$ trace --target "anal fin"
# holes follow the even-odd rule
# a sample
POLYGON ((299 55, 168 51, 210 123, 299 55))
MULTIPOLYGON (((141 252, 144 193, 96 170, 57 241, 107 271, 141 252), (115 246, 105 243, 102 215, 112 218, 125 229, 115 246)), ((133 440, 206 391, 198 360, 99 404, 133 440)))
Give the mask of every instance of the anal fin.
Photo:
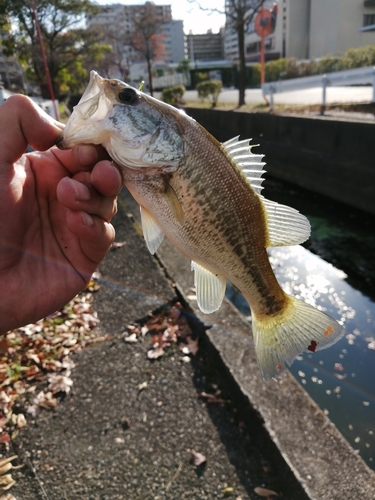
POLYGON ((196 288, 197 302, 200 309, 203 313, 211 313, 219 309, 225 295, 226 283, 226 278, 220 275, 215 275, 197 263, 192 261, 191 266, 195 273, 194 282, 196 288))
POLYGON ((141 218, 143 234, 148 248, 151 254, 153 254, 156 252, 164 238, 164 234, 159 227, 156 222, 154 218, 147 209, 141 206, 140 207, 141 218))

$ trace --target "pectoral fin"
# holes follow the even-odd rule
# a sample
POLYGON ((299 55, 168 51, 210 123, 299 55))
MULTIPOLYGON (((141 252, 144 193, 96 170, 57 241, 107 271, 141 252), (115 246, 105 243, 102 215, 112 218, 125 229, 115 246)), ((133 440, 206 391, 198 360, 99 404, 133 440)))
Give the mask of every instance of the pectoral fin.
POLYGON ((153 216, 144 207, 140 206, 141 219, 142 225, 143 234, 148 248, 151 254, 155 253, 163 240, 164 236, 163 232, 161 230, 157 224, 153 216))
POLYGON ((174 216, 180 224, 182 226, 184 223, 185 218, 182 207, 174 190, 170 185, 166 179, 165 181, 165 196, 168 204, 174 216))
POLYGON ((213 274, 209 271, 195 262, 191 262, 191 266, 195 273, 194 282, 196 288, 197 302, 201 311, 205 313, 211 313, 219 309, 225 295, 226 283, 225 277, 213 274))

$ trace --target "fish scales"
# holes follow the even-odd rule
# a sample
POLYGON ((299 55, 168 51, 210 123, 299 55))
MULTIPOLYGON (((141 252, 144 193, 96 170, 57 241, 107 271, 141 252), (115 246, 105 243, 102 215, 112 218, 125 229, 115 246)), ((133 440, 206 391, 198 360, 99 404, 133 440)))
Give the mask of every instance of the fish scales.
POLYGON ((201 157, 202 132, 199 125, 191 121, 186 137, 184 162, 177 171, 172 174, 171 185, 181 202, 186 218, 184 226, 177 227, 169 232, 166 224, 166 235, 182 253, 201 264, 214 273, 224 274, 235 286, 244 290, 247 297, 252 296, 253 309, 266 315, 281 311, 285 304, 285 298, 275 278, 266 252, 265 229, 259 228, 261 220, 265 225, 263 210, 258 198, 238 168, 222 151, 219 144, 211 138, 203 136, 205 143, 205 156, 201 157), (200 207, 202 211, 191 214, 195 207, 200 207), (194 242, 194 249, 189 246, 189 241, 194 242), (202 247, 201 241, 208 242, 202 247), (253 237, 258 232, 260 237, 253 237))
POLYGON ((196 122, 171 106, 150 97, 120 81, 103 79, 96 72, 91 72, 90 82, 79 103, 74 110, 58 142, 60 148, 69 148, 80 143, 102 144, 122 171, 124 182, 140 206, 144 236, 149 250, 154 254, 165 235, 192 263, 198 305, 203 312, 208 313, 217 310, 223 300, 227 278, 235 285, 249 302, 252 314, 252 331, 258 364, 263 377, 269 379, 279 374, 303 351, 328 347, 343 335, 345 328, 327 315, 285 293, 277 282, 268 258, 266 247, 271 246, 298 244, 308 238, 310 227, 306 218, 293 209, 265 199, 260 194, 263 170, 262 155, 253 154, 248 142, 236 138, 221 144, 196 122))

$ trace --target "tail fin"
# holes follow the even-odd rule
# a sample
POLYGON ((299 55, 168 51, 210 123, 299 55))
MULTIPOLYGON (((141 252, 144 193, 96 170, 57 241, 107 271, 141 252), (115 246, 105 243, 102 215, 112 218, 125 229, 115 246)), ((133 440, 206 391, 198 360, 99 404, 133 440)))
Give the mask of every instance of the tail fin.
POLYGON ((313 352, 328 347, 336 342, 346 332, 342 326, 326 314, 299 300, 288 296, 290 300, 287 308, 282 314, 268 318, 256 318, 254 314, 252 323, 255 348, 258 364, 263 377, 266 380, 276 376, 293 362, 294 358, 305 350, 313 352))

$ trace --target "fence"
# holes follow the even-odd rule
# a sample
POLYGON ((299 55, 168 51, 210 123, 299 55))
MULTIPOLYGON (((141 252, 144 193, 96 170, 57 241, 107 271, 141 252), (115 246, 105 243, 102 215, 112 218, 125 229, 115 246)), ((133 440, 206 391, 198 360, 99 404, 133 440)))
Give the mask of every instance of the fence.
POLYGON ((262 85, 262 91, 264 96, 269 96, 271 110, 274 105, 274 101, 273 97, 275 93, 285 92, 320 87, 322 88, 322 106, 325 107, 326 103, 326 87, 332 86, 369 85, 373 86, 372 102, 375 102, 375 67, 363 67, 350 70, 330 73, 326 74, 280 81, 266 83, 262 85))

